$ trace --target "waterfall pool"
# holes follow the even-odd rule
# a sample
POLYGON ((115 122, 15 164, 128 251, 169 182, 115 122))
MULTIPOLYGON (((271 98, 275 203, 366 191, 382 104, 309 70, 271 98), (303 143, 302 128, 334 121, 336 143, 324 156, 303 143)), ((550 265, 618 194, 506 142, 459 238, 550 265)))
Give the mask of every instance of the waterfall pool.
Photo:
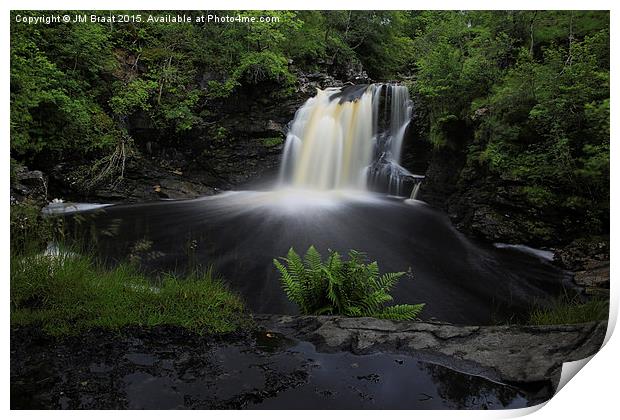
POLYGON ((535 306, 548 304, 572 287, 570 276, 548 261, 514 247, 499 248, 470 240, 454 228, 446 215, 423 202, 358 191, 312 191, 282 189, 271 191, 237 191, 198 199, 109 206, 66 216, 75 230, 86 230, 101 256, 111 262, 133 259, 149 272, 182 271, 195 266, 212 267, 225 278, 230 287, 242 296, 251 310, 258 313, 296 313, 296 309, 285 297, 272 259, 284 256, 291 247, 301 254, 312 244, 325 256, 330 248, 345 255, 351 249, 365 252, 371 261, 378 261, 381 272, 407 271, 393 291, 395 303, 427 303, 421 318, 464 324, 486 324, 524 319, 535 306))

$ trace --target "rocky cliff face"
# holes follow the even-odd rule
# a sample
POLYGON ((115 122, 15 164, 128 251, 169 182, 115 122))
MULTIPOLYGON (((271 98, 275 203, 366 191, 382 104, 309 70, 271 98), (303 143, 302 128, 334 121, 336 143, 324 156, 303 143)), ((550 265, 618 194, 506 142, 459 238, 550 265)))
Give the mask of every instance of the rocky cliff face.
POLYGON ((588 294, 608 296, 609 271, 603 270, 599 273, 601 267, 609 267, 609 254, 610 250, 609 235, 599 235, 589 232, 579 231, 579 227, 568 229, 565 225, 562 215, 551 212, 543 212, 525 205, 517 191, 518 186, 510 182, 482 174, 470 172, 459 164, 463 158, 450 152, 434 152, 421 192, 421 199, 447 212, 455 227, 469 236, 495 243, 523 244, 553 251, 555 255, 554 262, 565 269, 595 275, 597 279, 594 286, 591 281, 581 282, 576 279, 577 284, 584 286, 588 294), (587 291, 592 288, 592 294, 587 291))
MULTIPOLYGON (((410 141, 413 145, 405 146, 403 166, 409 168, 420 167, 419 155, 424 155, 425 168, 423 173, 426 177, 417 197, 445 211, 457 228, 469 236, 492 242, 500 242, 550 248, 561 246, 584 249, 604 247, 608 248, 608 237, 595 236, 577 223, 573 223, 560 208, 549 206, 535 207, 529 203, 523 191, 527 186, 522 182, 500 174, 490 173, 484 166, 468 161, 468 150, 474 143, 474 133, 466 126, 449 134, 447 145, 440 147, 432 147, 427 136, 427 131, 415 117, 412 123, 410 141), (577 238, 579 244, 570 245, 577 238)), ((563 260, 565 266, 570 267, 574 265, 568 253, 563 260)))

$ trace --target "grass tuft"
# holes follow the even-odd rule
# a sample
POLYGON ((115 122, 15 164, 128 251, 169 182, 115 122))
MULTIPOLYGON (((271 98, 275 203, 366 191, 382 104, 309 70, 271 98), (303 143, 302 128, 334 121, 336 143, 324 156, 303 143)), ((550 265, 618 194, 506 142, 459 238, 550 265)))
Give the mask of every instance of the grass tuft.
POLYGON ((11 260, 11 324, 16 325, 38 325, 51 335, 70 335, 98 327, 115 330, 128 326, 145 326, 172 325, 184 327, 197 333, 229 333, 244 327, 249 321, 240 298, 227 289, 220 280, 214 277, 211 271, 182 278, 169 274, 164 275, 159 286, 155 287, 134 267, 126 264, 111 268, 105 268, 89 257, 66 253, 55 256, 31 255, 12 255, 11 260))
POLYGON ((574 324, 607 320, 609 313, 609 300, 593 299, 585 303, 563 300, 559 301, 549 309, 538 308, 531 312, 530 316, 529 323, 533 325, 549 325, 574 324))

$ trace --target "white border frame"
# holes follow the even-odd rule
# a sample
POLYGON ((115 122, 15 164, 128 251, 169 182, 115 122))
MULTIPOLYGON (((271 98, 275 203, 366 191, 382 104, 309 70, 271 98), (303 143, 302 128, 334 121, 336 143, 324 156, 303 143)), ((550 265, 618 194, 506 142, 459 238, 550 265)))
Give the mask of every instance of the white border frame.
MULTIPOLYGON (((10 407, 9 396, 9 269, 9 158, 10 152, 9 137, 9 83, 10 77, 9 54, 9 10, 188 10, 195 9, 228 10, 259 9, 267 10, 300 9, 312 10, 316 9, 391 10, 411 9, 446 10, 476 9, 501 10, 611 10, 611 45, 616 46, 618 42, 619 3, 608 0, 564 0, 512 1, 472 0, 468 1, 448 0, 437 0, 433 2, 385 0, 379 2, 332 0, 315 0, 311 2, 299 0, 275 0, 251 1, 247 0, 215 1, 177 0, 169 2, 158 2, 139 0, 96 0, 88 1, 68 0, 60 1, 28 0, 17 1, 9 0, 3 2, 0 17, 2 43, 5 47, 2 63, 4 76, 1 87, 4 100, 1 106, 4 123, 2 127, 2 145, 5 151, 2 160, 0 195, 5 201, 2 210, 4 223, 0 223, 3 279, 2 290, 5 303, 2 324, 3 335, 5 340, 1 353, 3 361, 3 380, 1 388, 4 406, 7 411, 10 407)), ((618 313, 618 290, 617 281, 612 279, 610 321, 606 345, 587 365, 583 370, 546 404, 526 409, 483 412, 479 411, 436 411, 392 412, 386 415, 407 418, 418 416, 437 418, 502 418, 515 417, 535 412, 533 418, 581 419, 585 417, 598 418, 611 418, 613 412, 618 412, 616 405, 617 389, 614 385, 620 379, 617 359, 615 353, 619 352, 620 342, 616 335, 612 336, 618 313)), ((299 418, 354 416, 360 419, 373 418, 380 414, 374 411, 358 411, 354 413, 344 413, 336 411, 260 411, 242 412, 230 411, 188 412, 136 412, 126 411, 113 414, 123 417, 146 416, 150 419, 174 416, 192 417, 213 416, 220 418, 237 418, 245 415, 253 418, 286 419, 292 416, 299 418)), ((108 412, 92 411, 85 412, 55 411, 42 412, 14 411, 9 414, 17 418, 45 415, 52 418, 63 419, 86 416, 103 419, 109 416, 108 412)), ((618 170, 611 165, 611 215, 618 207, 618 170)), ((612 69, 611 98, 618 98, 617 86, 614 82, 618 69, 618 58, 612 47, 611 56, 612 69)), ((618 220, 612 217, 610 230, 612 247, 618 235, 618 220)), ((618 134, 618 120, 612 112, 611 125, 612 138, 618 134)), ((611 272, 616 273, 620 260, 614 253, 611 262, 611 272)), ((611 146, 611 162, 618 162, 618 147, 611 146)))

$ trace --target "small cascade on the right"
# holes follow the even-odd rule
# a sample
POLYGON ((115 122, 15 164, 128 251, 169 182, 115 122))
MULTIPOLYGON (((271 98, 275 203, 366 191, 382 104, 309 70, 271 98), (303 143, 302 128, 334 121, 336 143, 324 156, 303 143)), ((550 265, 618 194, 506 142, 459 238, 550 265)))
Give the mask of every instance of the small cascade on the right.
POLYGON ((395 84, 381 84, 374 91, 373 105, 375 109, 373 111, 373 129, 375 145, 375 155, 372 163, 368 169, 368 188, 375 191, 386 192, 391 195, 415 198, 412 196, 417 195, 423 176, 413 174, 400 165, 403 141, 407 134, 407 130, 412 117, 413 105, 406 86, 395 84))
POLYGON ((409 198, 412 200, 417 200, 417 199, 422 182, 423 176, 417 176, 409 198))

